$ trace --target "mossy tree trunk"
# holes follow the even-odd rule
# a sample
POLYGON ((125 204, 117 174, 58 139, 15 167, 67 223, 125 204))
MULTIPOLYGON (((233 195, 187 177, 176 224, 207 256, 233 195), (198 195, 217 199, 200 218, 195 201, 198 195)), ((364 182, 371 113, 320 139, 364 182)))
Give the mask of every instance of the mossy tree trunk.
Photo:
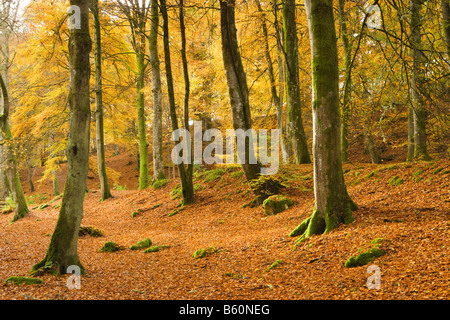
POLYGON ((340 147, 340 130, 338 57, 332 0, 305 0, 311 44, 313 100, 312 106, 313 114, 314 146, 313 150, 314 162, 314 182, 315 208, 311 217, 305 220, 291 235, 302 235, 301 239, 317 234, 325 233, 337 227, 342 223, 349 223, 353 221, 352 210, 356 210, 356 205, 351 199, 347 191, 343 174, 340 147))
POLYGON ((79 230, 83 214, 84 195, 86 190, 86 181, 88 170, 90 125, 90 92, 89 88, 90 70, 89 54, 92 46, 89 31, 89 0, 71 0, 70 4, 80 7, 80 29, 71 29, 69 38, 70 88, 68 100, 70 109, 70 125, 68 145, 67 149, 68 169, 59 216, 44 259, 32 267, 32 274, 36 274, 38 270, 47 271, 56 271, 60 273, 66 273, 68 266, 77 265, 84 272, 83 267, 79 259, 77 248, 79 230))
POLYGON ((3 112, 0 116, 0 125, 2 145, 6 145, 6 147, 3 151, 5 152, 5 165, 4 176, 0 178, 4 180, 5 185, 12 195, 13 200, 15 204, 15 213, 12 222, 16 221, 25 216, 29 211, 24 193, 22 187, 19 174, 17 167, 17 160, 15 152, 15 147, 9 121, 10 111, 10 104, 8 91, 2 74, 0 74, 0 87, 2 92, 3 112))
POLYGON ((296 19, 296 11, 295 0, 285 0, 283 7, 283 23, 286 59, 287 95, 287 108, 286 129, 288 137, 287 143, 291 143, 294 163, 300 164, 307 163, 312 163, 308 149, 307 141, 303 125, 301 106, 301 101, 299 77, 298 52, 298 41, 296 19))
POLYGON ((95 73, 95 99, 96 109, 95 113, 96 123, 96 139, 97 157, 98 173, 101 191, 101 199, 102 201, 112 197, 107 176, 105 154, 103 109, 102 70, 102 61, 101 38, 100 18, 99 13, 98 0, 91 0, 91 11, 93 16, 94 28, 94 44, 95 49, 94 53, 95 73))
POLYGON ((348 34, 347 25, 347 16, 345 10, 345 4, 346 0, 339 0, 338 9, 340 26, 341 30, 341 36, 344 52, 345 75, 344 76, 344 89, 342 98, 341 117, 341 150, 342 162, 348 162, 348 128, 350 116, 350 107, 352 84, 352 66, 351 45, 350 38, 348 34))
POLYGON ((431 160, 427 150, 427 139, 426 128, 428 113, 425 104, 423 92, 426 89, 424 85, 425 81, 424 58, 422 50, 422 20, 423 18, 420 12, 424 2, 424 0, 410 0, 410 29, 411 55, 413 60, 412 73, 410 78, 411 84, 411 90, 414 128, 414 159, 431 160))
POLYGON ((162 131, 162 92, 160 68, 160 62, 158 54, 158 44, 159 12, 157 0, 151 0, 151 8, 150 15, 151 23, 149 35, 149 61, 151 72, 152 91, 153 109, 153 155, 152 153, 153 161, 153 181, 165 179, 163 156, 162 131))
POLYGON ((130 37, 132 46, 135 52, 136 56, 137 69, 136 73, 137 109, 137 125, 139 149, 139 190, 149 187, 148 162, 148 146, 146 130, 146 120, 144 94, 143 90, 145 85, 145 75, 148 63, 145 58, 146 34, 146 27, 148 16, 149 6, 147 1, 137 1, 128 0, 124 1, 118 1, 121 10, 125 15, 130 25, 131 31, 130 37))
POLYGON ((442 12, 443 23, 444 37, 446 43, 447 49, 447 53, 449 60, 450 58, 450 0, 441 0, 442 12))
MULTIPOLYGON (((176 111, 174 89, 172 72, 171 63, 170 51, 169 38, 169 24, 167 11, 166 4, 166 0, 160 0, 160 6, 163 19, 163 45, 164 49, 165 61, 167 83, 169 103, 172 126, 173 132, 179 129, 178 121, 176 111)), ((190 180, 188 174, 183 162, 181 162, 178 166, 183 197, 182 204, 190 204, 193 200, 194 194, 192 180, 192 174, 190 180)))
MULTIPOLYGON (((235 0, 220 0, 221 24, 222 51, 223 59, 229 93, 233 126, 235 130, 241 129, 245 131, 251 129, 251 119, 249 99, 249 95, 246 77, 239 50, 235 20, 235 0)), ((260 176, 260 170, 261 166, 259 162, 255 164, 249 162, 250 152, 254 152, 253 148, 250 144, 248 139, 245 140, 245 157, 242 158, 242 167, 247 180, 250 182, 256 179, 260 176)))

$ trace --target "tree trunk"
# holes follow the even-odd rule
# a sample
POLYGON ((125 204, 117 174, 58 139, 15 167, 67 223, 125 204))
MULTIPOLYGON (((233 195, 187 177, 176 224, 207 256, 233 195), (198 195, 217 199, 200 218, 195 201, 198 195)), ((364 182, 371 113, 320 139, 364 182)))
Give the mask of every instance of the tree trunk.
POLYGON ((341 30, 341 36, 343 45, 344 53, 345 74, 344 81, 344 90, 342 99, 341 118, 341 150, 342 162, 348 162, 348 123, 350 116, 350 105, 352 80, 351 73, 351 59, 352 61, 351 52, 351 47, 348 34, 347 27, 347 19, 344 6, 346 0, 339 0, 338 10, 339 14, 339 18, 341 30))
MULTIPOLYGON (((148 169, 148 145, 146 133, 146 119, 145 114, 144 95, 143 91, 144 87, 144 78, 146 66, 145 61, 145 55, 142 43, 140 47, 137 51, 136 55, 138 71, 137 78, 136 86, 137 92, 137 122, 138 128, 139 150, 139 163, 140 167, 139 174, 139 189, 141 190, 147 188, 149 184, 148 169)), ((143 35, 141 41, 144 41, 143 35)))
MULTIPOLYGON (((235 0, 220 0, 221 22, 222 53, 224 65, 229 92, 233 126, 235 130, 242 130, 246 131, 251 129, 251 119, 247 81, 239 50, 235 22, 235 0)), ((246 139, 245 148, 245 157, 241 157, 243 170, 248 182, 259 178, 260 173, 260 163, 253 164, 249 162, 251 152, 254 152, 253 147, 249 142, 249 139, 246 139)))
MULTIPOLYGON (((174 92, 170 53, 169 39, 168 18, 166 4, 166 0, 160 0, 160 6, 163 19, 163 42, 165 58, 165 62, 167 82, 169 102, 170 112, 173 132, 179 129, 177 117, 174 92)), ((184 163, 179 163, 178 168, 179 172, 183 198, 182 205, 192 203, 194 194, 193 190, 192 179, 188 179, 188 174, 185 168, 184 163)), ((189 160, 192 162, 192 159, 189 160)))
POLYGON ((96 110, 95 114, 96 118, 96 143, 97 155, 98 173, 101 190, 101 199, 102 201, 112 197, 106 171, 105 149, 104 140, 103 110, 102 89, 102 64, 101 35, 99 11, 98 4, 98 0, 92 0, 91 5, 91 9, 93 17, 94 27, 94 46, 95 50, 94 54, 95 70, 95 98, 96 110))
POLYGON ((409 161, 413 161, 414 157, 414 125, 413 114, 414 112, 412 107, 409 107, 408 118, 408 132, 407 151, 407 156, 406 160, 409 161))
POLYGON ((27 175, 28 183, 30 187, 30 192, 34 192, 35 190, 35 188, 32 179, 32 171, 33 167, 31 163, 31 159, 28 158, 27 161, 27 175))
POLYGON ((75 264, 84 272, 83 267, 79 259, 77 248, 79 229, 83 215, 84 196, 86 189, 86 181, 88 170, 89 154, 90 92, 89 88, 90 68, 89 55, 92 47, 89 31, 89 0, 71 0, 69 4, 80 7, 80 29, 72 28, 70 32, 69 42, 70 82, 69 102, 70 112, 70 126, 67 153, 68 169, 59 217, 46 254, 42 261, 33 266, 31 274, 35 275, 42 271, 66 273, 68 267, 75 264))
POLYGON ((6 148, 4 149, 6 162, 5 167, 4 177, 1 177, 12 195, 15 205, 15 213, 12 222, 24 217, 29 211, 27 205, 25 196, 23 191, 17 166, 17 158, 16 158, 14 142, 12 140, 13 138, 9 122, 10 110, 10 105, 8 91, 2 74, 0 74, 0 85, 2 93, 3 103, 3 113, 0 117, 0 127, 2 144, 6 144, 6 148))
POLYGON ((426 127, 428 112, 424 104, 424 98, 422 92, 424 89, 424 57, 421 51, 421 46, 422 18, 420 12, 424 0, 410 0, 410 21, 411 33, 410 37, 412 46, 411 53, 413 61, 412 74, 410 78, 411 84, 411 91, 413 112, 414 132, 414 159, 430 160, 427 149, 427 142, 426 127))
POLYGON ((158 45, 157 45, 159 21, 158 6, 157 0, 151 0, 151 24, 149 36, 149 62, 151 70, 152 91, 153 107, 153 176, 153 180, 165 179, 163 157, 162 134, 162 91, 160 69, 160 62, 158 54, 158 45))
MULTIPOLYGON (((183 69, 183 75, 185 87, 184 102, 184 126, 185 130, 189 131, 189 106, 190 88, 190 84, 188 66, 186 52, 186 38, 185 34, 184 11, 184 0, 179 0, 179 7, 180 27, 181 39, 182 41, 181 54, 183 69)), ((186 172, 185 183, 187 187, 187 198, 192 200, 194 191, 193 190, 193 183, 192 179, 193 175, 193 163, 192 154, 188 154, 188 159, 192 160, 187 164, 186 172)), ((191 153, 191 149, 189 147, 187 152, 191 153)))
POLYGON ((443 26, 444 32, 444 36, 446 43, 447 49, 447 53, 450 60, 450 0, 441 0, 442 8, 443 26))
POLYGON ((333 5, 332 0, 305 0, 310 36, 312 63, 313 95, 312 100, 314 140, 314 182, 315 208, 313 214, 291 233, 291 237, 302 234, 300 241, 311 235, 325 233, 337 227, 342 223, 349 223, 353 221, 352 210, 356 210, 356 206, 349 196, 346 187, 343 174, 340 147, 340 134, 339 89, 338 84, 339 80, 337 47, 333 13, 333 5))
POLYGON ((283 22, 286 58, 287 92, 287 113, 286 128, 288 136, 288 143, 291 143, 294 159, 294 163, 301 164, 311 162, 306 137, 303 126, 301 111, 301 103, 298 66, 298 41, 296 23, 296 13, 295 0, 285 0, 283 8, 283 22))

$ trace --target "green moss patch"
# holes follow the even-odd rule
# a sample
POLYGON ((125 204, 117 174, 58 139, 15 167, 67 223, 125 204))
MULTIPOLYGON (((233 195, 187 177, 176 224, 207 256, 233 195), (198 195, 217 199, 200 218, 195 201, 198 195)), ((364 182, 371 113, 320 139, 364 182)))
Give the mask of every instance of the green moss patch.
POLYGON ((194 252, 192 256, 195 259, 204 258, 204 257, 218 251, 214 248, 216 247, 208 247, 210 248, 205 248, 199 249, 194 252))
POLYGON ((219 169, 210 170, 203 173, 203 181, 206 182, 212 182, 217 180, 222 177, 223 174, 225 174, 225 170, 219 168, 219 169))
POLYGON ((159 250, 163 249, 168 247, 164 245, 157 246, 156 244, 155 246, 151 246, 143 251, 145 253, 151 253, 161 251, 159 250))
POLYGON ((396 186, 402 185, 403 181, 400 177, 396 176, 392 177, 389 181, 389 185, 396 186))
POLYGON ((170 180, 168 179, 159 179, 155 181, 152 184, 152 189, 155 190, 161 188, 169 183, 170 180))
POLYGON ((294 201, 282 195, 272 195, 263 201, 262 210, 263 208, 265 216, 273 215, 277 214, 287 209, 293 205, 294 201))
POLYGON ((107 241, 103 246, 102 248, 97 251, 102 252, 115 252, 121 250, 121 246, 116 243, 111 241, 107 241))
POLYGON ((376 238, 369 243, 373 245, 371 249, 368 250, 357 255, 351 256, 344 264, 344 266, 349 268, 353 267, 362 266, 367 264, 377 258, 385 254, 385 250, 384 250, 380 248, 379 247, 383 240, 382 238, 376 238))
POLYGON ((278 267, 281 263, 282 265, 282 260, 276 260, 273 264, 263 271, 263 273, 270 271, 272 269, 278 267))
POLYGON ((147 238, 146 238, 142 240, 137 242, 135 245, 130 246, 130 249, 133 250, 138 250, 150 247, 152 244, 152 243, 151 239, 147 238))
POLYGON ((13 284, 18 285, 23 284, 28 285, 43 284, 43 280, 39 278, 28 277, 18 276, 12 276, 5 280, 5 284, 13 284))
POLYGON ((80 226, 79 232, 79 236, 83 236, 88 235, 94 237, 99 237, 103 236, 103 231, 102 231, 99 229, 93 227, 87 226, 80 226))

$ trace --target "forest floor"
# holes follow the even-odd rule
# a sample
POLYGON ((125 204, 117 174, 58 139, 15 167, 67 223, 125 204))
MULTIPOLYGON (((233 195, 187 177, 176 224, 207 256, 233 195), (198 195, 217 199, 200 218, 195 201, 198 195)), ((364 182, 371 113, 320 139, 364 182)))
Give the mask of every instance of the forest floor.
POLYGON ((85 199, 85 209, 82 225, 98 228, 104 232, 102 237, 81 236, 79 240, 79 257, 88 274, 81 276, 81 289, 69 289, 66 285, 69 274, 59 276, 43 275, 43 284, 33 285, 3 284, 9 276, 28 276, 33 265, 41 260, 44 256, 57 220, 61 199, 51 196, 50 183, 39 185, 34 193, 26 192, 32 211, 24 218, 10 225, 12 213, 0 215, 0 300, 7 299, 159 299, 164 300, 191 299, 387 299, 450 299, 450 161, 382 164, 352 163, 343 165, 349 193, 360 209, 354 212, 355 221, 325 234, 314 236, 295 246, 295 239, 287 235, 313 212, 313 165, 293 165, 280 168, 279 175, 289 187, 281 192, 296 201, 295 205, 276 215, 265 217, 261 208, 242 208, 252 197, 242 175, 236 174, 240 169, 236 167, 223 167, 223 173, 215 180, 203 172, 196 175, 196 202, 169 217, 181 199, 172 199, 171 192, 177 183, 177 178, 159 189, 134 190, 138 175, 129 155, 122 154, 108 158, 108 165, 123 175, 112 191, 114 198, 101 202, 97 179, 91 175, 85 199), (368 289, 368 265, 351 268, 344 267, 345 260, 366 248, 375 238, 383 238, 382 246, 386 253, 370 262, 381 269, 380 289, 368 289), (154 245, 168 246, 157 252, 145 253, 141 250, 130 250, 130 245, 149 237, 154 245), (114 253, 98 252, 106 241, 117 242, 123 249, 114 253), (203 247, 208 253, 205 257, 194 259, 192 254, 203 247), (279 265, 269 270, 270 265, 279 260, 279 265), (46 208, 38 209, 39 204, 49 204, 46 208))

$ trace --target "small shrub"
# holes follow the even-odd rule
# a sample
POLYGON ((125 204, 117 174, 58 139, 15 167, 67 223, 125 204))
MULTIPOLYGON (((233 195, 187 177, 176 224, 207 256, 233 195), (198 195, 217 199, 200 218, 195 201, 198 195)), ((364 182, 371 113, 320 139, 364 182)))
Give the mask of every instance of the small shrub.
POLYGON ((119 191, 123 190, 127 190, 127 186, 125 185, 126 186, 122 186, 116 183, 114 183, 114 189, 119 191))

